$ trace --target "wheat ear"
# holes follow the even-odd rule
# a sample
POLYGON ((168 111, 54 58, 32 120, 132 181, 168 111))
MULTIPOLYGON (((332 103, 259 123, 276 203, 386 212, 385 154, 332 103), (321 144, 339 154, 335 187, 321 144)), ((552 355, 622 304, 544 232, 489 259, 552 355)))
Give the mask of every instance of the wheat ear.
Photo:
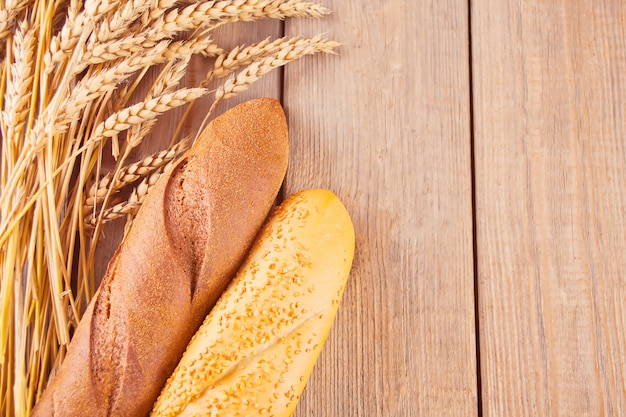
POLYGON ((184 88, 173 93, 165 94, 159 97, 127 107, 119 112, 110 116, 95 128, 90 140, 97 141, 101 138, 115 136, 131 127, 132 125, 142 123, 154 118, 160 114, 194 100, 206 94, 207 90, 202 88, 184 88))
POLYGON ((300 17, 319 18, 331 13, 329 9, 319 4, 311 2, 304 2, 297 0, 290 0, 286 1, 280 0, 268 1, 259 15, 255 15, 251 20, 261 17, 265 17, 275 19, 284 19, 288 17, 300 17))
POLYGON ((88 215, 84 220, 87 225, 96 226, 99 219, 101 218, 103 223, 129 215, 133 217, 136 213, 150 191, 161 177, 172 167, 175 161, 170 161, 169 163, 153 172, 150 176, 144 178, 132 191, 127 201, 115 205, 107 209, 99 216, 88 215))
POLYGON ((182 155, 189 146, 189 140, 183 140, 168 149, 156 153, 136 162, 121 168, 116 182, 112 184, 113 173, 108 173, 95 183, 90 186, 87 192, 88 197, 85 202, 85 210, 88 211, 92 210, 94 206, 102 202, 109 188, 114 192, 134 183, 141 178, 144 178, 151 175, 182 155))
POLYGON ((30 4, 29 0, 9 0, 4 3, 4 7, 0 8, 0 40, 3 40, 9 37, 12 32, 12 25, 14 21, 19 21, 18 17, 23 11, 27 9, 30 4))
MULTIPOLYGON (((97 126, 90 140, 98 141, 100 138, 109 137, 116 137, 121 132, 128 129, 133 126, 144 123, 153 119, 158 115, 173 108, 192 101, 206 93, 206 89, 195 88, 197 89, 182 89, 170 94, 165 94, 153 99, 148 100, 126 108, 119 112, 112 115, 97 126)), ((129 155, 136 143, 127 143, 126 150, 120 161, 122 164, 129 155)), ((114 190, 109 188, 103 197, 103 206, 106 206, 110 197, 114 190)), ((98 224, 106 212, 102 212, 97 219, 94 217, 96 229, 96 236, 99 229, 98 224)), ((119 173, 119 167, 115 172, 113 178, 115 181, 119 173)))
POLYGON ((292 43, 288 43, 284 48, 258 61, 252 63, 237 75, 231 75, 225 83, 216 90, 214 102, 209 112, 210 114, 219 102, 233 97, 237 94, 246 90, 258 79, 272 70, 284 65, 303 56, 319 52, 332 53, 334 48, 339 45, 337 42, 326 40, 319 36, 306 39, 299 39, 292 43))
MULTIPOLYGON (((29 109, 30 95, 28 92, 32 87, 33 81, 33 57, 35 45, 35 40, 34 31, 28 28, 27 22, 22 22, 19 26, 14 36, 12 49, 16 51, 13 64, 9 66, 10 76, 7 80, 5 105, 2 114, 3 133, 7 136, 3 139, 8 141, 12 146, 7 147, 10 152, 17 148, 19 140, 25 124, 29 109)), ((5 157, 13 158, 12 155, 5 155, 5 157)))
POLYGON ((50 40, 50 49, 44 57, 47 73, 53 72, 57 64, 64 62, 71 55, 81 39, 84 33, 91 32, 95 23, 103 16, 108 13, 120 4, 120 0, 86 0, 82 10, 78 11, 79 3, 71 1, 68 10, 68 15, 61 31, 50 40))
POLYGON ((174 9, 153 21, 151 27, 168 33, 172 33, 190 29, 205 28, 210 28, 220 23, 240 21, 251 21, 266 18, 283 19, 289 17, 320 17, 329 13, 328 9, 318 4, 293 0, 236 0, 234 1, 213 1, 197 3, 178 9, 174 9))
MULTIPOLYGON (((195 3, 179 9, 173 9, 166 13, 162 8, 173 4, 169 2, 164 4, 158 3, 158 7, 150 16, 153 20, 151 25, 145 28, 143 32, 137 33, 131 37, 123 38, 115 37, 114 33, 131 20, 130 16, 135 17, 146 9, 144 0, 137 0, 124 7, 129 11, 119 11, 119 17, 114 17, 115 23, 108 25, 101 25, 90 39, 83 62, 76 71, 80 72, 85 65, 98 63, 131 55, 155 46, 157 42, 189 29, 214 28, 219 23, 238 21, 250 21, 266 17, 280 19, 288 17, 319 17, 329 13, 328 9, 315 3, 301 2, 297 0, 264 0, 212 1, 195 3), (124 17, 124 13, 129 15, 124 17)), ((64 50, 69 45, 62 46, 63 38, 54 44, 60 44, 55 49, 64 50)), ((76 24, 66 29, 71 34, 80 25, 76 24)), ((58 58, 52 60, 58 62, 58 58)))
POLYGON ((98 26, 95 30, 87 46, 87 50, 92 46, 106 43, 113 39, 122 39, 129 36, 127 35, 134 32, 131 28, 137 19, 141 18, 155 3, 153 0, 131 0, 123 3, 122 7, 117 8, 107 19, 101 20, 98 26))
POLYGON ((199 85, 202 87, 208 86, 213 79, 220 78, 228 75, 237 69, 243 66, 248 65, 255 61, 266 57, 276 52, 281 49, 285 48, 288 43, 294 43, 301 38, 297 37, 289 39, 283 37, 270 42, 268 38, 260 42, 247 46, 238 46, 231 50, 223 53, 216 57, 213 68, 209 70, 204 81, 199 85))
MULTIPOLYGON (((191 58, 190 56, 186 56, 185 58, 169 62, 163 69, 157 79, 153 84, 147 94, 145 100, 151 99, 160 95, 174 91, 185 73, 191 58)), ((127 137, 127 141, 130 146, 137 146, 142 140, 150 134, 158 119, 152 119, 141 124, 133 126, 129 131, 127 137)), ((191 101, 190 105, 194 104, 191 101)))

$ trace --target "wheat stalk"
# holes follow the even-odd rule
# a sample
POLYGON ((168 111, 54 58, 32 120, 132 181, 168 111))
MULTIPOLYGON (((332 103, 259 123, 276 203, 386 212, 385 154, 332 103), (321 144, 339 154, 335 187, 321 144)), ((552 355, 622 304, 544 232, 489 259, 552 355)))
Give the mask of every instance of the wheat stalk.
POLYGON ((7 81, 7 99, 1 117, 3 129, 3 138, 7 141, 8 145, 7 149, 11 153, 5 157, 12 158, 14 152, 25 124, 28 113, 29 96, 28 92, 33 83, 32 67, 35 42, 34 31, 28 28, 27 22, 22 22, 19 26, 14 36, 12 48, 16 50, 15 61, 9 68, 10 76, 7 81))
POLYGON ((123 38, 128 38, 128 31, 134 22, 147 11, 155 3, 151 0, 133 0, 124 2, 122 6, 114 11, 109 18, 101 21, 99 25, 94 31, 92 37, 87 45, 88 50, 99 45, 104 44, 111 40, 123 38))
MULTIPOLYGON (((172 92, 178 85, 181 79, 185 74, 187 68, 191 58, 190 55, 175 61, 171 61, 164 67, 159 76, 148 92, 145 99, 148 100, 163 94, 172 92)), ((128 134, 127 141, 129 146, 136 147, 145 137, 149 135, 156 123, 157 119, 153 119, 141 124, 132 127, 128 134)), ((194 103, 192 101, 190 105, 194 103)))
POLYGON ((17 18, 24 11, 28 8, 29 2, 24 0, 18 1, 12 0, 8 0, 4 2, 4 7, 0 8, 0 40, 4 40, 10 36, 12 32, 12 23, 18 21, 22 20, 17 18))
POLYGON ((219 23, 242 21, 251 21, 263 18, 283 19, 289 17, 320 17, 329 13, 329 10, 319 5, 295 0, 236 0, 232 1, 212 1, 193 4, 180 9, 174 9, 163 15, 158 16, 151 25, 151 29, 158 29, 168 33, 189 29, 207 27, 219 23))
MULTIPOLYGON (((320 38, 267 40, 226 51, 214 42, 211 35, 214 28, 236 21, 251 21, 263 18, 319 17, 329 13, 323 6, 295 0, 240 0, 218 1, 173 0, 0 0, 0 261, 0 415, 26 417, 49 380, 62 361, 72 333, 95 290, 94 261, 103 222, 125 215, 127 230, 137 209, 157 182, 188 146, 187 140, 128 165, 132 150, 151 137, 153 128, 162 112, 187 104, 208 93, 208 83, 246 67, 241 73, 228 79, 216 92, 213 104, 237 94, 270 70, 311 52, 331 52, 335 44, 320 38), (192 88, 182 83, 193 55, 215 60, 205 80, 192 88), (109 152, 116 158, 115 167, 102 175, 102 159, 109 152), (160 75, 144 89, 153 71, 160 75), (89 178, 100 178, 91 185, 89 178)), ((198 120, 193 128, 202 128, 198 120)))
POLYGON ((303 56, 320 52, 331 53, 338 46, 337 42, 325 40, 319 35, 315 37, 307 39, 296 39, 293 43, 287 42, 284 47, 277 52, 251 64, 237 75, 231 75, 223 85, 219 87, 215 93, 215 99, 209 113, 222 101, 233 97, 239 93, 245 91, 257 80, 272 70, 284 65, 303 56))
POLYGON ((338 44, 333 41, 326 41, 321 39, 321 36, 309 39, 300 39, 280 50, 276 54, 271 54, 259 61, 255 61, 244 70, 235 76, 231 76, 223 85, 219 87, 215 94, 215 103, 220 102, 248 89, 251 84, 272 70, 284 65, 303 56, 319 52, 331 52, 338 44))
POLYGON ((105 137, 113 137, 128 129, 133 125, 145 122, 154 118, 160 114, 179 106, 190 102, 206 94, 208 90, 201 88, 185 88, 172 93, 165 94, 161 96, 134 105, 120 111, 110 116, 96 127, 90 140, 95 141, 105 137))
POLYGON ((87 225, 95 226, 100 222, 107 222, 127 216, 134 217, 134 216, 152 188, 156 185, 157 181, 173 167, 174 161, 170 161, 165 165, 158 168, 149 175, 144 178, 132 191, 129 198, 125 201, 117 204, 104 210, 100 217, 88 215, 84 220, 87 225))
MULTIPOLYGON (((157 97, 148 99, 142 102, 122 110, 110 116, 96 127, 93 136, 89 140, 97 140, 102 137, 116 137, 123 131, 135 126, 151 122, 159 114, 189 102, 205 94, 208 90, 199 88, 193 89, 181 89, 172 93, 165 93, 157 97)), ((122 165, 130 153, 138 145, 139 141, 135 136, 134 141, 127 141, 126 151, 120 161, 122 165)), ((110 188, 105 195, 103 201, 105 207, 114 189, 110 188)), ((117 182, 121 168, 120 165, 113 176, 113 183, 117 182)), ((103 219, 101 215, 97 223, 101 223, 103 219)))
POLYGON ((231 50, 222 53, 216 57, 213 68, 209 71, 200 86, 208 86, 210 82, 214 79, 220 78, 230 74, 238 68, 249 64, 255 61, 266 57, 286 47, 287 44, 297 41, 299 37, 288 40, 285 38, 279 38, 272 42, 267 38, 260 42, 247 46, 238 46, 231 50))
POLYGON ((109 190, 115 192, 127 186, 136 182, 140 179, 151 175, 180 156, 189 147, 189 140, 184 140, 167 149, 153 154, 129 165, 123 167, 119 170, 117 181, 113 181, 113 173, 108 173, 90 186, 86 194, 88 197, 85 201, 85 211, 89 211, 93 210, 94 206, 101 203, 109 190))

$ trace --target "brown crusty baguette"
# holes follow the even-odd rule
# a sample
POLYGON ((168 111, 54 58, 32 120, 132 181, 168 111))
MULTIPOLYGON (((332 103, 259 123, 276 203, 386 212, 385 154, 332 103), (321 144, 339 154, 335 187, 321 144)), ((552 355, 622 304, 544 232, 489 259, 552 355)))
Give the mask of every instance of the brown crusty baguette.
POLYGON ((353 226, 345 208, 332 192, 324 190, 309 190, 292 195, 275 211, 259 236, 248 257, 229 286, 192 339, 175 371, 169 379, 152 412, 151 417, 196 416, 291 416, 308 379, 335 317, 352 263, 355 241, 353 226))
POLYGON ((45 391, 33 412, 32 416, 147 416, 167 379, 178 363, 189 341, 236 272, 268 213, 279 190, 287 167, 288 151, 287 125, 281 105, 273 99, 256 99, 240 105, 212 121, 195 144, 167 176, 159 181, 142 206, 131 229, 111 261, 100 287, 78 327, 59 372, 45 391))

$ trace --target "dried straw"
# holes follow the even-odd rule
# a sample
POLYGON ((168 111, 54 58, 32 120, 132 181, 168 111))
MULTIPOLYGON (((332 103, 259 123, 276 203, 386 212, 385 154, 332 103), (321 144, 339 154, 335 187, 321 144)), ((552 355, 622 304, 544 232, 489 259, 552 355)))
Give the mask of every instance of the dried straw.
POLYGON ((131 219, 152 187, 188 146, 188 142, 173 143, 171 147, 130 164, 126 162, 141 143, 149 140, 160 114, 208 95, 208 82, 232 75, 215 91, 214 104, 234 96, 270 70, 305 55, 317 52, 331 52, 336 44, 318 37, 268 40, 227 51, 213 42, 212 30, 229 22, 296 17, 321 17, 329 12, 322 5, 296 0, 229 0, 220 1, 130 0, 6 0, 0 3, 0 262, 0 416, 27 416, 64 357, 71 335, 96 288, 94 272, 94 255, 103 222, 121 216, 131 219), (193 55, 216 59, 205 79, 195 86, 181 85, 193 55), (110 172, 102 172, 102 161, 108 151, 116 158, 116 165, 110 172), (141 97, 139 87, 148 83, 146 73, 159 73, 141 97))

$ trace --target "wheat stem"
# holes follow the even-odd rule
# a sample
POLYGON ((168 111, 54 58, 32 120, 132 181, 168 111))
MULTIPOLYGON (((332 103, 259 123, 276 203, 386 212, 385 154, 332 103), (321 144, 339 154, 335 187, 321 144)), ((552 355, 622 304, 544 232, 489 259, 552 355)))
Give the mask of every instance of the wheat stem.
POLYGON ((160 176, 173 165, 188 145, 186 141, 133 164, 126 164, 134 149, 148 139, 162 112, 191 103, 206 93, 208 83, 247 68, 217 90, 217 103, 243 90, 267 71, 306 53, 300 39, 264 41, 226 51, 211 39, 212 30, 229 22, 302 16, 319 17, 329 12, 316 4, 291 0, 83 0, 0 0, 0 201, 0 416, 26 417, 65 356, 68 341, 95 289, 95 252, 103 222, 118 216, 126 216, 126 232, 132 223, 134 214, 160 176), (195 89, 185 85, 190 59, 194 54, 216 59, 204 81, 195 89), (111 152, 117 160, 114 170, 90 187, 88 178, 99 178, 105 153, 111 152), (109 206, 112 196, 122 196, 131 191, 127 200, 109 206), (150 85, 146 75, 160 69, 159 77, 150 85))

